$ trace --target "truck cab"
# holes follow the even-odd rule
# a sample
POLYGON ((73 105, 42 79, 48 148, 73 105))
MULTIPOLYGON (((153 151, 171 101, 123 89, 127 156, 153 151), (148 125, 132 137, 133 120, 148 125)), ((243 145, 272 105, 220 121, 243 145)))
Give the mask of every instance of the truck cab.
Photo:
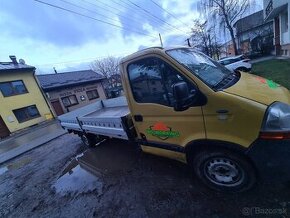
POLYGON ((289 166, 290 144, 290 97, 289 90, 267 79, 241 72, 233 72, 203 54, 189 47, 168 48, 154 47, 137 52, 122 59, 120 66, 123 85, 134 126, 137 133, 136 139, 144 152, 179 160, 190 165, 197 177, 210 187, 217 190, 234 191, 241 191, 252 187, 258 177, 264 177, 263 171, 272 172, 271 177, 280 173, 286 173, 289 166))

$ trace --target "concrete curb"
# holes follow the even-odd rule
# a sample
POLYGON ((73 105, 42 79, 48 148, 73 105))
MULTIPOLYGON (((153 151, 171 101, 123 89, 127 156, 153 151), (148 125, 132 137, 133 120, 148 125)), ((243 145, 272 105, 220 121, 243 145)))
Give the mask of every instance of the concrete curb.
POLYGON ((59 131, 55 133, 56 132, 47 135, 43 137, 33 140, 31 143, 25 144, 14 149, 8 151, 0 155, 0 164, 2 164, 16 157, 42 145, 51 141, 65 134, 67 134, 67 131, 63 130, 64 131, 59 131))

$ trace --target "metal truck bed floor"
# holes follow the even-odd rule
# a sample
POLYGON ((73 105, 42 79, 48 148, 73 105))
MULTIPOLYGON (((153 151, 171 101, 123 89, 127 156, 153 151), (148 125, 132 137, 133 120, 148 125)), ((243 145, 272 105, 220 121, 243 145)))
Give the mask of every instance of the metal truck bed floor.
POLYGON ((126 116, 130 113, 129 110, 128 106, 118 106, 120 107, 104 108, 103 108, 99 110, 86 115, 83 117, 92 117, 96 118, 98 117, 102 118, 107 117, 113 118, 111 117, 121 117, 126 116))

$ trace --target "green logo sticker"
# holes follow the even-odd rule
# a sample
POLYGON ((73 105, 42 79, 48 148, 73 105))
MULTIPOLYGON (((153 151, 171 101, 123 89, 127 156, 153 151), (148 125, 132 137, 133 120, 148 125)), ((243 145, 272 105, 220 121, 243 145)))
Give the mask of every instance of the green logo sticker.
POLYGON ((278 87, 278 84, 274 82, 271 80, 267 80, 267 83, 270 88, 274 89, 278 87))
POLYGON ((167 127, 164 123, 160 122, 159 122, 154 125, 155 126, 150 126, 147 130, 146 128, 146 133, 147 133, 154 136, 158 137, 160 139, 165 140, 169 138, 173 138, 181 136, 180 135, 178 131, 172 131, 171 127, 167 127))

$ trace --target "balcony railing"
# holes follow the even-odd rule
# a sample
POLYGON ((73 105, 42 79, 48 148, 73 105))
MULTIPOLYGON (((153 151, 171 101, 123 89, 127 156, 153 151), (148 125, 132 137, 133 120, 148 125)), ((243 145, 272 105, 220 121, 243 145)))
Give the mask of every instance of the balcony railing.
POLYGON ((266 18, 268 16, 273 9, 273 0, 270 0, 270 1, 267 6, 266 9, 266 18))

